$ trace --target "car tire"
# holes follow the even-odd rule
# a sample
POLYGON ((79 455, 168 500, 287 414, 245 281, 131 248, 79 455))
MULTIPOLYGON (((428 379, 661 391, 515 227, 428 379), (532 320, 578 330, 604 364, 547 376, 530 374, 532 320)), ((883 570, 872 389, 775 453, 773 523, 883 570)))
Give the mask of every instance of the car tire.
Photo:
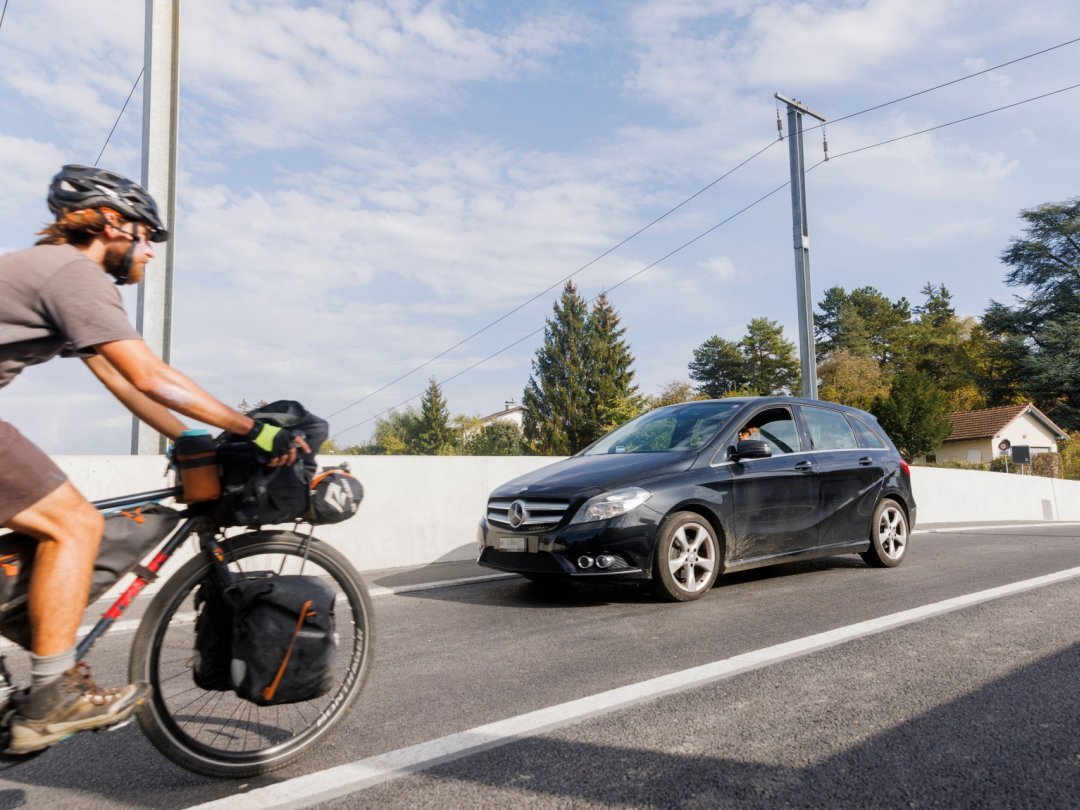
POLYGON ((714 584, 720 569, 720 546, 715 531, 706 519, 694 512, 678 512, 668 516, 660 528, 655 553, 653 576, 653 590, 659 597, 671 601, 686 602, 701 598, 714 584))
POLYGON ((903 561, 907 551, 910 533, 907 516, 902 506, 896 501, 890 498, 885 498, 876 506, 870 533, 870 548, 865 552, 861 553, 861 557, 870 565, 876 567, 896 567, 903 561))

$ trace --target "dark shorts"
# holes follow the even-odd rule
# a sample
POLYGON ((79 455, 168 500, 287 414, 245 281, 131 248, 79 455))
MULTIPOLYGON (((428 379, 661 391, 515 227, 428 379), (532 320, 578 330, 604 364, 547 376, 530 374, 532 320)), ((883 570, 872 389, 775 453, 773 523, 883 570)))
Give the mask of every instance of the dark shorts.
POLYGON ((13 517, 31 506, 55 490, 67 480, 67 475, 42 451, 26 438, 11 424, 0 420, 0 526, 4 525, 13 517))

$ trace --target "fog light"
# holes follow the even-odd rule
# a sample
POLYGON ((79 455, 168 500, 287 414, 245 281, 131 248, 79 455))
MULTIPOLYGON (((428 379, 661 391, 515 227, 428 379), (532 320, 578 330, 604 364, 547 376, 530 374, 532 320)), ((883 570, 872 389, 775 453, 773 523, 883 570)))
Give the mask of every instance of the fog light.
POLYGON ((614 563, 614 559, 611 555, 603 554, 596 557, 596 567, 602 569, 607 569, 614 563))
POLYGON ((582 569, 586 569, 590 568, 593 564, 593 558, 584 554, 583 556, 579 557, 577 561, 578 566, 582 569))

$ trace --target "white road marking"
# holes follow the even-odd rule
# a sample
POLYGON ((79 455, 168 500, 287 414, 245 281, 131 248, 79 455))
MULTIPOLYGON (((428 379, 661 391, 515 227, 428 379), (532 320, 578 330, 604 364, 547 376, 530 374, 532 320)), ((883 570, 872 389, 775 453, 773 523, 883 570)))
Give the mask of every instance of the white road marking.
POLYGON ((443 737, 202 804, 189 810, 265 810, 269 808, 303 808, 361 791, 366 788, 509 743, 670 694, 694 688, 863 637, 981 603, 1080 577, 1080 566, 1063 571, 973 593, 843 627, 589 696, 443 737))

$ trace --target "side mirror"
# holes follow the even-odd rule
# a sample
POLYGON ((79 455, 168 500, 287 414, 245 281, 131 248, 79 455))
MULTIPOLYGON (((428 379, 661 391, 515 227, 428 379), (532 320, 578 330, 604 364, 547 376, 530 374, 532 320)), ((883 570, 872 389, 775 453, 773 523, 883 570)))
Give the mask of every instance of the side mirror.
POLYGON ((732 455, 733 460, 761 458, 767 458, 771 457, 771 450, 767 442, 763 440, 751 439, 744 439, 739 441, 732 455))

